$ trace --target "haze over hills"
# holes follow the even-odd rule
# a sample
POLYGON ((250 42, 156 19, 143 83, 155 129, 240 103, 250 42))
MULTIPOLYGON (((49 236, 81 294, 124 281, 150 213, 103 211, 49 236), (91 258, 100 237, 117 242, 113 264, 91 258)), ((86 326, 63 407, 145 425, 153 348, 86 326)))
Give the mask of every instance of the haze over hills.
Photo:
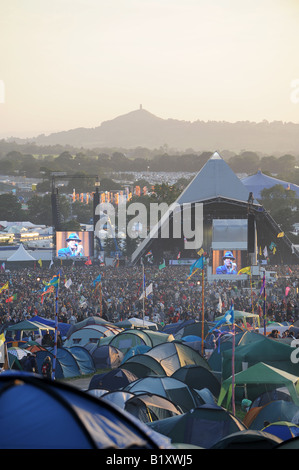
POLYGON ((128 148, 145 147, 149 149, 154 149, 166 145, 170 148, 178 150, 192 149, 198 151, 225 149, 237 152, 248 150, 277 155, 287 153, 299 156, 299 124, 288 122, 276 121, 272 122, 264 121, 258 123, 246 121, 240 121, 235 123, 212 121, 205 122, 199 120, 194 122, 171 119, 162 119, 147 111, 141 105, 139 109, 117 117, 111 120, 103 122, 100 126, 93 128, 78 128, 46 135, 42 134, 35 138, 25 139, 15 139, 19 142, 34 142, 38 145, 51 145, 60 144, 86 148, 117 147, 128 148))

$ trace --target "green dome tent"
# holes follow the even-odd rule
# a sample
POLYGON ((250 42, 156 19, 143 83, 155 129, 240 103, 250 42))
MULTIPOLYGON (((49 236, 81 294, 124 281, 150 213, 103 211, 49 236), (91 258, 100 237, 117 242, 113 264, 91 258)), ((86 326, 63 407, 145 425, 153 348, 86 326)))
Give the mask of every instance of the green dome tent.
MULTIPOLYGON (((299 378, 282 370, 276 368, 262 362, 256 364, 241 372, 235 374, 234 381, 236 387, 246 387, 246 391, 247 397, 252 401, 258 396, 267 391, 281 387, 286 387, 289 391, 294 403, 299 406, 299 378)), ((222 382, 221 389, 218 400, 218 405, 222 404, 226 396, 227 399, 226 403, 226 408, 228 408, 232 397, 232 377, 230 377, 222 382)))
POLYGON ((173 341, 174 339, 173 335, 169 335, 161 332, 156 331, 136 329, 130 330, 124 330, 117 334, 112 337, 106 338, 101 338, 99 342, 99 347, 105 344, 109 344, 115 347, 119 350, 124 354, 128 352, 130 348, 140 345, 146 345, 151 348, 156 345, 164 343, 173 341))

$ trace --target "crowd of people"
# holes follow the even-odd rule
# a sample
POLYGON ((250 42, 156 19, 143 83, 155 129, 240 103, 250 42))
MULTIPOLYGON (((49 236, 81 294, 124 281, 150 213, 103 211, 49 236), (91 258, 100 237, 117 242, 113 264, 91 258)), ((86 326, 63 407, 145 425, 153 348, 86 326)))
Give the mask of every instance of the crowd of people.
MULTIPOLYGON (((203 303, 202 294, 202 275, 197 273, 188 280, 189 266, 167 266, 163 269, 153 266, 145 266, 145 286, 153 285, 152 293, 143 301, 142 297, 143 287, 143 271, 142 266, 127 267, 123 266, 116 267, 95 265, 78 265, 72 266, 54 266, 50 269, 34 268, 29 267, 6 271, 0 274, 0 288, 8 281, 8 288, 0 292, 0 326, 32 318, 36 315, 49 319, 54 319, 57 310, 59 322, 74 324, 90 316, 101 316, 105 319, 114 322, 145 315, 150 320, 165 324, 192 318, 201 320, 203 303), (49 293, 42 296, 45 285, 52 277, 59 273, 60 280, 56 305, 56 293, 49 293), (101 274, 101 283, 94 282, 101 274)), ((211 281, 204 279, 204 318, 208 321, 213 321, 230 307, 232 300, 236 310, 256 313, 263 316, 264 296, 260 295, 261 279, 251 282, 223 280, 211 281)), ((271 266, 266 269, 277 271, 277 279, 266 284, 266 313, 269 320, 278 322, 287 321, 294 322, 298 317, 298 285, 299 266, 271 266)))

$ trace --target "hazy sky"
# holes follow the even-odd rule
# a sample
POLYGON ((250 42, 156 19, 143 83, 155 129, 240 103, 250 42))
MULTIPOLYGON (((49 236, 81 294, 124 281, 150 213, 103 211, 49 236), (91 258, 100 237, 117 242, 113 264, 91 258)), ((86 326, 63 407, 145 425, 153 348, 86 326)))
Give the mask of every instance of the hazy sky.
POLYGON ((264 119, 299 122, 299 0, 25 0, 0 0, 0 137, 13 136, 27 137, 80 127, 95 127, 106 121, 139 108, 140 104, 156 116, 191 121, 223 120, 234 122, 239 120, 260 121, 264 119), (297 99, 292 99, 292 90, 297 99))

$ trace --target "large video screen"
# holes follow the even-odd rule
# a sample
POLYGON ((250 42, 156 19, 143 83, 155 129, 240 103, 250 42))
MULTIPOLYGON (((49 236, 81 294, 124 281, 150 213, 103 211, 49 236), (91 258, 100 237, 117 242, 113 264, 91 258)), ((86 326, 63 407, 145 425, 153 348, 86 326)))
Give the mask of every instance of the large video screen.
POLYGON ((56 232, 56 256, 59 258, 71 258, 92 257, 94 254, 94 231, 82 231, 78 232, 68 231, 56 232))
POLYGON ((213 250, 212 265, 213 265, 212 270, 212 274, 231 275, 237 275, 239 270, 247 266, 246 261, 247 252, 243 250, 213 250))

